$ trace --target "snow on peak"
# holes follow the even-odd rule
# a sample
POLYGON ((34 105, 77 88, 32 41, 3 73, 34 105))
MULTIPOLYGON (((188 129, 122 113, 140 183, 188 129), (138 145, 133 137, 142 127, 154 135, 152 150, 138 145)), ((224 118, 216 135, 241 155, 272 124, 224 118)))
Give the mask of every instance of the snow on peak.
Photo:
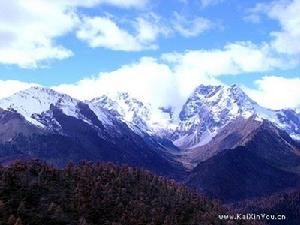
POLYGON ((223 86, 219 86, 205 85, 202 84, 198 86, 194 91, 191 96, 191 97, 195 95, 206 97, 208 97, 213 94, 220 90, 222 87, 223 86))
POLYGON ((199 85, 190 96, 182 107, 181 111, 175 112, 171 106, 155 108, 150 104, 146 104, 132 97, 127 93, 118 93, 108 96, 105 95, 91 101, 90 106, 95 111, 98 109, 106 109, 112 115, 118 118, 124 122, 135 131, 139 133, 141 131, 170 139, 179 147, 184 148, 190 148, 207 144, 217 133, 220 129, 232 121, 239 117, 248 118, 254 115, 257 120, 266 119, 274 123, 280 128, 285 129, 293 138, 300 134, 300 122, 299 115, 282 111, 275 111, 261 107, 247 95, 238 85, 226 86, 199 85))
POLYGON ((6 109, 13 109, 25 117, 26 120, 37 126, 44 127, 42 123, 36 119, 35 115, 39 115, 49 110, 51 105, 57 106, 59 108, 67 115, 77 117, 78 113, 77 107, 76 107, 79 101, 74 99, 68 95, 59 93, 51 89, 40 87, 31 87, 31 88, 18 92, 9 97, 0 100, 0 107, 6 109))
POLYGON ((97 110, 97 108, 103 109, 103 108, 119 119, 124 122, 135 131, 138 133, 144 132, 146 133, 158 135, 161 130, 169 129, 172 124, 172 107, 163 107, 155 108, 149 103, 145 103, 133 97, 131 97, 129 93, 125 92, 120 92, 113 95, 109 95, 111 96, 104 95, 98 98, 93 99, 90 104, 93 109, 97 110))
POLYGON ((228 115, 233 116, 243 113, 246 115, 251 113, 251 115, 254 110, 254 106, 257 104, 249 98, 240 88, 235 85, 229 87, 225 86, 208 86, 200 85, 187 100, 182 109, 179 116, 182 121, 183 121, 195 116, 211 115, 216 120, 220 120, 228 115))
POLYGON ((241 88, 236 85, 228 86, 210 86, 201 85, 195 89, 195 90, 184 105, 179 115, 180 121, 175 141, 178 146, 185 148, 189 148, 195 145, 205 145, 218 131, 218 130, 237 118, 240 117, 248 118, 252 116, 255 116, 257 120, 261 120, 266 119, 276 124, 280 128, 286 130, 292 137, 297 139, 300 138, 300 117, 295 113, 288 113, 283 110, 275 111, 260 106, 250 98, 247 95, 241 88))
MULTIPOLYGON (((239 117, 248 118, 254 115, 257 120, 267 119, 286 131, 295 139, 300 140, 300 115, 292 110, 271 110, 260 106, 246 95, 244 91, 236 85, 228 86, 199 85, 190 96, 182 107, 181 111, 174 110, 173 106, 164 106, 156 108, 152 105, 131 97, 129 93, 125 92, 120 92, 110 96, 105 95, 86 102, 92 111, 97 115, 99 120, 105 125, 109 125, 113 126, 116 119, 124 122, 134 131, 139 134, 147 133, 151 135, 155 135, 171 139, 175 145, 184 148, 190 148, 207 144, 217 133, 220 129, 232 121, 239 117)), ((44 121, 41 121, 39 115, 44 115, 51 111, 50 109, 51 105, 58 107, 67 115, 82 119, 86 122, 90 122, 80 113, 78 106, 79 101, 65 94, 59 93, 51 89, 40 87, 33 87, 26 90, 16 93, 8 98, 0 99, 0 107, 4 109, 13 109, 25 117, 29 122, 42 127, 47 126, 44 121)), ((46 115, 51 119, 51 115, 46 115)))
POLYGON ((104 95, 98 98, 93 99, 90 103, 91 107, 95 111, 103 109, 107 110, 110 114, 116 117, 127 124, 132 128, 137 128, 141 130, 146 132, 150 131, 149 129, 148 122, 150 119, 150 111, 149 107, 140 101, 134 98, 130 97, 127 92, 118 92, 114 96, 110 96, 104 95))

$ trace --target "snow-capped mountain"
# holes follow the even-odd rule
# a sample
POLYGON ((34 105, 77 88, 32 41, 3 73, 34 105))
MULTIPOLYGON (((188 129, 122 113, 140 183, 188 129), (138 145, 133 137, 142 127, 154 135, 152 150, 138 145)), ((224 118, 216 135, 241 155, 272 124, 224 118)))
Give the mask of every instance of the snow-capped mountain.
POLYGON ((101 110, 105 109, 112 115, 117 118, 126 123, 130 126, 130 128, 136 131, 138 130, 146 132, 151 132, 151 131, 148 125, 148 121, 150 120, 150 109, 146 106, 140 101, 139 101, 134 98, 130 98, 128 93, 117 93, 114 98, 109 97, 105 95, 98 98, 93 99, 89 104, 91 108, 95 111, 101 110))
POLYGON ((147 134, 151 135, 164 136, 160 134, 167 131, 171 131, 177 127, 173 122, 171 114, 171 109, 162 107, 156 109, 152 107, 150 103, 145 103, 132 97, 126 92, 119 92, 112 96, 104 95, 89 102, 90 108, 96 111, 105 109, 112 115, 120 120, 124 122, 133 130, 140 135, 147 134))
POLYGON ((79 101, 74 99, 67 95, 56 92, 50 89, 39 87, 34 87, 18 92, 11 96, 0 100, 0 107, 4 109, 17 111, 17 112, 25 117, 25 119, 31 123, 40 127, 46 127, 50 125, 43 122, 40 115, 45 114, 50 110, 51 106, 55 106, 61 109, 66 115, 75 117, 77 118, 81 116, 77 107, 79 101))
POLYGON ((127 93, 118 93, 112 96, 101 96, 90 101, 82 102, 71 97, 46 88, 36 87, 19 92, 5 99, 0 99, 0 164, 7 164, 17 159, 40 159, 54 165, 62 167, 71 161, 77 163, 83 160, 98 162, 112 162, 118 164, 124 164, 149 170, 159 175, 175 179, 196 188, 213 194, 228 193, 243 199, 245 183, 249 184, 254 197, 267 190, 271 193, 293 187, 300 179, 293 173, 299 173, 300 157, 300 143, 294 140, 300 140, 300 116, 294 110, 271 110, 260 106, 235 85, 231 86, 207 86, 201 85, 194 90, 180 109, 170 106, 164 106, 156 107, 132 97, 127 93), (232 183, 228 174, 234 174, 242 180, 232 183), (245 177, 243 171, 248 171, 245 177), (224 177, 229 179, 224 182, 224 177))
POLYGON ((178 128, 175 134, 175 144, 184 148, 188 148, 197 145, 203 145, 207 144, 220 128, 239 116, 249 117, 255 113, 255 102, 248 97, 240 88, 234 85, 230 87, 218 86, 207 86, 201 85, 195 89, 195 90, 183 106, 179 116, 180 121, 178 125, 178 128))
POLYGON ((175 144, 184 148, 191 148, 207 144, 218 132, 218 130, 237 118, 242 117, 246 119, 253 116, 260 121, 264 119, 271 121, 278 127, 284 130, 291 135, 294 139, 300 139, 300 118, 294 110, 272 110, 262 107, 248 97, 242 89, 235 85, 229 86, 208 86, 200 85, 192 94, 184 105, 179 115, 180 120, 174 141, 175 144))
POLYGON ((38 87, 31 88, 17 93, 7 98, 0 100, 0 107, 4 109, 15 110, 26 118, 26 120, 35 125, 43 128, 54 129, 60 129, 60 123, 53 117, 51 107, 59 108, 66 115, 80 119, 86 123, 93 125, 93 121, 83 113, 80 104, 86 104, 98 118, 104 126, 113 127, 116 122, 125 123, 133 131, 141 137, 147 136, 163 138, 171 141, 177 146, 183 149, 191 149, 208 144, 220 129, 239 117, 247 118, 252 117, 260 121, 264 119, 271 121, 278 127, 286 131, 294 139, 300 140, 300 116, 294 110, 272 110, 259 106, 256 102, 251 99, 237 85, 227 86, 210 86, 200 85, 194 91, 187 100, 177 115, 174 112, 172 107, 164 107, 154 108, 151 104, 143 102, 137 99, 132 97, 127 93, 118 93, 113 96, 107 96, 105 95, 83 103, 67 95, 58 93, 50 89, 38 87))
MULTIPOLYGON (((33 87, 28 89, 18 92, 7 98, 0 99, 0 108, 8 110, 12 110, 17 112, 23 116, 28 121, 34 125, 39 126, 37 127, 53 130, 58 130, 62 127, 60 125, 53 116, 53 110, 51 108, 55 107, 61 110, 65 115, 73 117, 80 119, 89 124, 93 126, 93 122, 83 114, 80 108, 82 102, 68 95, 60 93, 48 88, 38 87, 33 87)), ((113 118, 104 110, 98 109, 100 108, 96 108, 92 111, 94 111, 100 121, 105 125, 112 125, 113 118)))
POLYGON ((172 177, 178 177, 185 172, 182 166, 171 157, 165 153, 164 145, 152 138, 146 133, 142 136, 133 131, 130 126, 126 125, 115 112, 88 102, 84 102, 74 99, 68 95, 62 94, 50 89, 38 87, 34 87, 15 94, 8 98, 0 99, 0 161, 6 162, 7 159, 28 158, 36 158, 44 160, 59 166, 63 166, 70 161, 79 162, 80 160, 103 161, 107 161, 141 167, 162 175, 166 175, 172 177))
POLYGON ((34 87, 18 92, 8 98, 0 99, 0 108, 14 112, 16 112, 23 116, 29 123, 38 127, 39 128, 57 132, 63 132, 63 126, 64 121, 59 121, 58 116, 53 114, 59 110, 66 116, 80 120, 93 127, 97 127, 99 122, 105 127, 105 132, 113 135, 123 129, 125 123, 130 129, 143 138, 147 138, 147 141, 151 142, 155 141, 150 138, 154 133, 155 122, 153 122, 153 111, 150 110, 150 105, 146 105, 140 101, 130 97, 127 93, 120 93, 116 94, 114 99, 104 96, 89 101, 83 102, 75 99, 68 95, 60 93, 50 89, 39 87, 34 87), (93 118, 92 114, 96 115, 97 119, 93 118))
POLYGON ((177 146, 184 149, 188 149, 202 146, 210 142, 220 129, 232 121, 240 117, 247 119, 254 116, 259 121, 266 119, 272 122, 278 127, 286 131, 292 138, 300 140, 300 117, 294 110, 272 110, 262 107, 246 95, 244 91, 236 85, 228 86, 210 86, 200 85, 190 96, 180 110, 178 115, 174 115, 171 107, 161 107, 157 109, 150 105, 131 97, 128 93, 120 93, 115 96, 103 96, 93 100, 90 104, 92 108, 104 108, 123 121, 130 127, 138 133, 144 132, 150 135, 154 135, 171 140, 177 146))

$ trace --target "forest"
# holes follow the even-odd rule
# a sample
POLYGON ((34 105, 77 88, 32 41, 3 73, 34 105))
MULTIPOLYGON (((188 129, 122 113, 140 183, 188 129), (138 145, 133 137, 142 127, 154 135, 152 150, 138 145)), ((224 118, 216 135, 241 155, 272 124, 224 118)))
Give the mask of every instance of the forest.
POLYGON ((0 167, 0 225, 110 225, 178 225, 182 225, 243 224, 249 224, 242 221, 223 221, 218 219, 217 214, 229 212, 217 203, 172 181, 165 178, 153 175, 149 172, 126 166, 118 166, 110 164, 82 162, 78 165, 70 163, 63 169, 57 169, 39 161, 19 161, 8 167, 0 167))

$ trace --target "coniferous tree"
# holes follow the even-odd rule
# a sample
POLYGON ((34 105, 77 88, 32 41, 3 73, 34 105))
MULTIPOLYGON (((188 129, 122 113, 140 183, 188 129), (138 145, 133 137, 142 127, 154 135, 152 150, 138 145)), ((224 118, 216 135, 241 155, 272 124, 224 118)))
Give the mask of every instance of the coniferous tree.
MULTIPOLYGON (((122 225, 127 224, 134 225, 149 224, 179 225, 187 223, 204 224, 231 224, 226 221, 217 220, 217 214, 227 212, 227 210, 199 194, 192 192, 185 187, 162 177, 153 176, 150 172, 125 166, 121 167, 111 164, 92 164, 88 162, 84 162, 79 165, 70 164, 64 169, 57 169, 40 162, 32 161, 30 162, 19 162, 9 167, 0 168, 0 224, 17 225, 52 225, 56 224, 63 225, 77 224, 82 225, 112 225, 122 225)), ((242 221, 236 224, 251 224, 242 221)))

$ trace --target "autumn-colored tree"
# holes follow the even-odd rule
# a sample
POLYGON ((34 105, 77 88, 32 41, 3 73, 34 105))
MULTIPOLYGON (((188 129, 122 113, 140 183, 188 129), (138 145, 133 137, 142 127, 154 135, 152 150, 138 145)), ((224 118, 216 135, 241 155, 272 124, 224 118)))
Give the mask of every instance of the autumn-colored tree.
POLYGON ((16 221, 16 219, 14 215, 13 214, 9 216, 7 223, 10 225, 14 225, 16 221))
POLYGON ((14 225, 23 225, 22 221, 20 217, 18 217, 14 225))
MULTIPOLYGON (((72 224, 85 225, 140 225, 144 224, 158 225, 205 224, 230 224, 230 222, 218 220, 217 214, 228 212, 223 207, 181 185, 162 177, 155 176, 149 172, 126 166, 117 166, 111 163, 107 164, 83 162, 78 165, 70 164, 64 169, 57 169, 37 161, 19 162, 9 167, 0 167, 0 224, 17 225, 68 225, 72 224)), ((251 224, 241 220, 238 224, 251 224)))

